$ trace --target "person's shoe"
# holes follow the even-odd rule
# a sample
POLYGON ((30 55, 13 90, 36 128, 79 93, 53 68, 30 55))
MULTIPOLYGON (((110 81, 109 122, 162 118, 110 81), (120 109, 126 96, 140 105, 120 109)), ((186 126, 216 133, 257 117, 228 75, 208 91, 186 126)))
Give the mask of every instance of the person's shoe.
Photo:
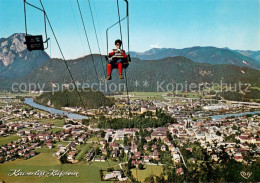
POLYGON ((119 77, 119 79, 123 79, 124 78, 123 74, 120 74, 119 77))
POLYGON ((111 80, 111 76, 109 74, 106 78, 106 80, 111 80))

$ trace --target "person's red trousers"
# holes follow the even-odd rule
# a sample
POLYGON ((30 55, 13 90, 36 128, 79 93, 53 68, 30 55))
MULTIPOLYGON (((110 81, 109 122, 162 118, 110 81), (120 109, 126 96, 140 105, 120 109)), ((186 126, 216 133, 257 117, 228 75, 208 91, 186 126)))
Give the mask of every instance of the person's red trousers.
MULTIPOLYGON (((110 64, 109 63, 107 67, 108 73, 109 77, 110 76, 112 71, 112 65, 110 64)), ((120 76, 122 73, 122 63, 117 63, 118 69, 120 76)))

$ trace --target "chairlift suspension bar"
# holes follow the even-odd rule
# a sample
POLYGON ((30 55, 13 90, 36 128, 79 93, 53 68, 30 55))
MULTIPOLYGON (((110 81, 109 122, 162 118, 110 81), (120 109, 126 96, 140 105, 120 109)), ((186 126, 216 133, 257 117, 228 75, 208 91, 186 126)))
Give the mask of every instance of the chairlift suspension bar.
POLYGON ((45 33, 46 41, 43 43, 47 43, 47 47, 46 50, 48 47, 48 40, 49 40, 47 35, 47 31, 46 20, 46 13, 44 10, 44 21, 45 29, 45 33))
MULTIPOLYGON (((123 19, 127 18, 127 29, 128 45, 128 58, 130 59, 129 54, 129 11, 128 2, 129 1, 125 0, 126 4, 126 17, 123 19)), ((126 69, 125 70, 125 82, 128 101, 128 107, 129 117, 131 112, 130 103, 130 99, 128 89, 128 82, 127 78, 126 69)), ((122 31, 121 20, 120 15, 119 0, 117 0, 117 4, 118 16, 119 22, 118 20, 120 31, 121 39, 122 41, 122 31)), ((122 50, 123 48, 123 43, 122 45, 122 50)), ((128 62, 131 61, 131 60, 128 60, 128 62)))
POLYGON ((42 5, 41 3, 42 9, 30 3, 29 3, 25 0, 24 1, 24 10, 25 24, 25 28, 26 36, 28 36, 27 25, 27 21, 26 4, 42 12, 43 12, 44 16, 44 20, 45 34, 45 41, 42 42, 47 44, 46 48, 43 49, 47 49, 48 47, 48 39, 49 41, 47 34, 47 30, 46 17, 46 13, 43 6, 42 5))
MULTIPOLYGON (((119 23, 119 27, 120 31, 121 41, 123 41, 122 30, 121 23, 120 19, 121 21, 120 14, 119 1, 120 0, 117 0, 117 5, 118 15, 119 23)), ((122 46, 122 50, 123 48, 123 42, 121 46, 122 46)))
POLYGON ((124 20, 128 17, 127 16, 123 18, 119 21, 115 23, 108 28, 106 29, 106 33, 107 47, 107 56, 109 53, 109 49, 108 46, 109 48, 108 43, 108 33, 109 29, 113 28, 113 27, 119 23, 119 22, 124 20))
MULTIPOLYGON (((106 29, 106 33, 107 49, 107 56, 108 54, 109 50, 108 46, 109 48, 108 43, 108 33, 109 29, 113 28, 114 26, 120 23, 121 25, 121 22, 125 20, 125 19, 129 17, 129 4, 127 0, 124 0, 126 4, 126 16, 123 18, 121 20, 119 16, 119 21, 118 21, 106 29)), ((127 27, 128 25, 128 41, 129 39, 129 23, 128 21, 127 27)), ((119 9, 119 4, 118 3, 118 7, 119 9)), ((119 14, 119 10, 118 11, 118 16, 119 14)), ((117 4, 118 2, 118 0, 117 0, 117 4)), ((129 45, 129 40, 128 43, 129 45)), ((129 19, 127 20, 129 21, 129 19)))
POLYGON ((130 53, 130 37, 129 24, 130 20, 129 22, 129 5, 127 0, 125 0, 127 5, 127 28, 128 42, 128 56, 130 53))
POLYGON ((27 37, 27 23, 26 10, 26 0, 24 0, 24 11, 25 25, 25 31, 27 37))
POLYGON ((27 0, 24 0, 24 2, 30 6, 35 8, 43 12, 44 14, 44 9, 42 9, 32 4, 27 2, 27 0))

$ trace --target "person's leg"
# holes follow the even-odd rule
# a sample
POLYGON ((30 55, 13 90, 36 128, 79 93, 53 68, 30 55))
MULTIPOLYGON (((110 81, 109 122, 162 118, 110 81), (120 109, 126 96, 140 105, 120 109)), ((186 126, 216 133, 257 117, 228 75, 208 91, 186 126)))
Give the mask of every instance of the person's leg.
POLYGON ((109 64, 107 66, 107 71, 108 77, 107 75, 106 80, 110 80, 111 78, 112 66, 113 65, 109 64))
POLYGON ((121 76, 122 74, 122 63, 118 63, 118 71, 121 76))
POLYGON ((112 65, 110 64, 108 64, 107 68, 108 76, 110 76, 112 71, 112 65))
POLYGON ((121 76, 122 72, 122 59, 118 59, 117 62, 118 67, 118 71, 121 76))
POLYGON ((117 61, 118 65, 119 78, 122 79, 124 78, 122 74, 122 66, 123 66, 121 61, 123 60, 120 59, 117 61))

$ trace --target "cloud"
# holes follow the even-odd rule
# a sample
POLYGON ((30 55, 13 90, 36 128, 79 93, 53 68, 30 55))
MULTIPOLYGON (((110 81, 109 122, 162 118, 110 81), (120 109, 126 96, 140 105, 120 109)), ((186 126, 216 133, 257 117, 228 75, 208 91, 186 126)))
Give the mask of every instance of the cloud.
POLYGON ((153 44, 149 46, 152 48, 163 48, 157 44, 153 44))

